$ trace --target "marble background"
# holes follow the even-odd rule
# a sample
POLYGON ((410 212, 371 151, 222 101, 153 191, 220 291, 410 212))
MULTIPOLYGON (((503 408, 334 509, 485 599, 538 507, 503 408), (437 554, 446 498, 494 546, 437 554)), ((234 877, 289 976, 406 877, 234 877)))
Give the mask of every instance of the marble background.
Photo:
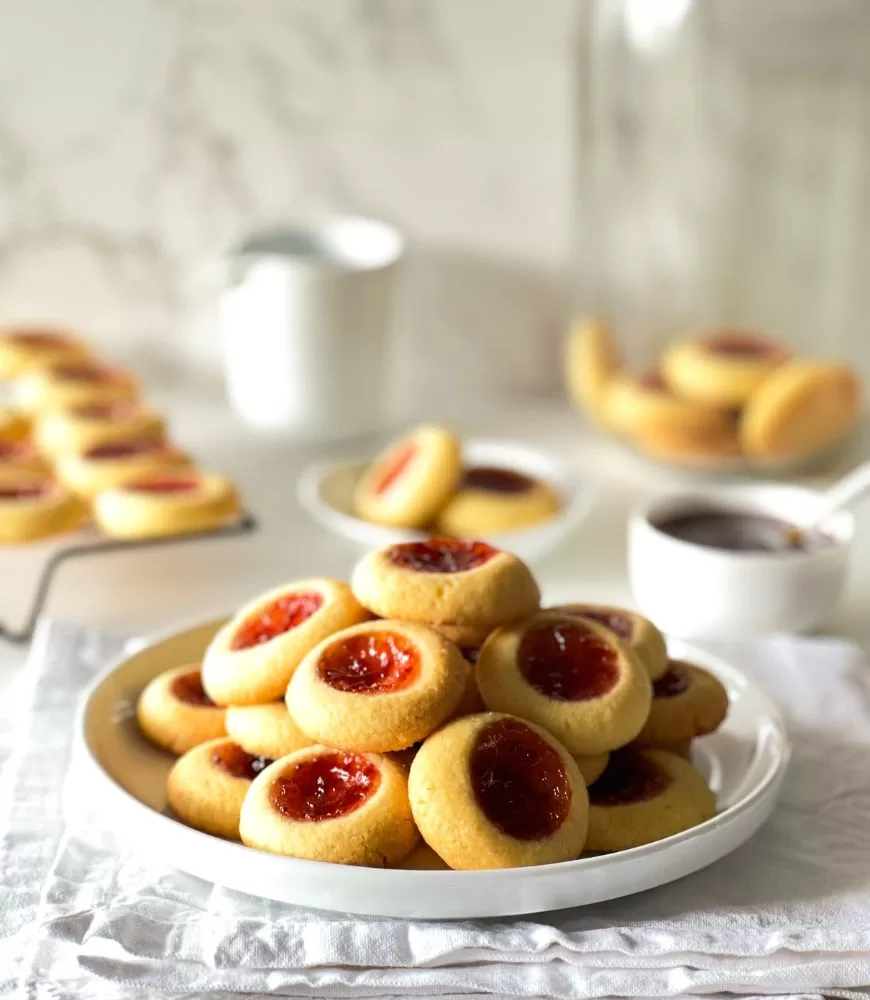
POLYGON ((558 381, 558 343, 564 303, 563 270, 570 234, 572 129, 571 78, 578 5, 566 0, 244 0, 20 0, 0 6, 0 321, 59 318, 80 326, 122 359, 195 362, 202 371, 216 370, 219 359, 203 264, 252 227, 334 211, 380 216, 404 229, 412 247, 402 314, 402 349, 416 383, 437 392, 458 368, 477 387, 540 393, 558 381))

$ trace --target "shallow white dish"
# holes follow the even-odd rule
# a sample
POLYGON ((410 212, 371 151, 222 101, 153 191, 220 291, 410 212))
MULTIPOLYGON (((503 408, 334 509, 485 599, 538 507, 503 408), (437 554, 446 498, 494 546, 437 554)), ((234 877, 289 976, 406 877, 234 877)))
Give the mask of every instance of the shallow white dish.
MULTIPOLYGON (((483 539, 498 548, 505 549, 528 561, 540 558, 553 549, 587 516, 593 501, 592 488, 563 463, 547 453, 513 442, 484 439, 471 439, 463 444, 465 464, 503 467, 549 483, 562 497, 562 509, 551 519, 531 527, 509 533, 487 536, 483 539)), ((392 528, 361 520, 353 514, 353 496, 357 481, 372 458, 314 462, 304 470, 298 482, 298 498, 303 507, 321 526, 368 549, 401 542, 418 540, 427 536, 422 532, 392 528)))
POLYGON ((95 809, 132 846, 173 867, 227 887, 282 902, 364 914, 414 918, 464 918, 514 915, 595 903, 662 885, 709 865, 745 842, 772 813, 788 761, 789 746, 781 714, 764 692, 738 669, 681 642, 671 643, 672 656, 689 658, 715 673, 728 689, 732 707, 721 729, 699 743, 695 762, 706 774, 717 797, 719 813, 701 826, 654 844, 620 853, 531 868, 470 872, 387 870, 317 863, 268 854, 193 830, 167 815, 164 786, 173 758, 150 745, 140 734, 135 720, 135 699, 149 679, 169 667, 196 660, 222 621, 212 621, 154 641, 108 668, 89 688, 77 720, 76 741, 95 809))

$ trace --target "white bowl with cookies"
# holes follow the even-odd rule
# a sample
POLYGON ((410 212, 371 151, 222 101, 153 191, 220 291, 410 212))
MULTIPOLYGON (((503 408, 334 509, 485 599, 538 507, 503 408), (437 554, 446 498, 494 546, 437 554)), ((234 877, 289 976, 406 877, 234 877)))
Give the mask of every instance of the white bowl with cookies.
POLYGON ((773 810, 790 751, 782 721, 770 698, 739 670, 678 642, 667 644, 652 622, 622 608, 575 603, 541 610, 537 581, 520 558, 479 541, 441 538, 390 545, 367 555, 348 582, 313 578, 288 583, 252 600, 232 616, 176 632, 136 651, 98 677, 86 697, 76 731, 93 801, 107 825, 170 865, 233 888, 281 901, 352 912, 426 918, 499 916, 587 904, 663 884, 712 863, 750 837, 773 810))
POLYGON ((554 550, 587 516, 594 500, 593 488, 573 469, 550 453, 513 441, 473 438, 462 443, 444 428, 425 426, 413 430, 387 447, 379 456, 315 462, 304 470, 298 483, 298 500, 312 518, 331 532, 368 549, 400 541, 418 540, 433 534, 483 539, 496 547, 507 549, 532 562, 554 550))

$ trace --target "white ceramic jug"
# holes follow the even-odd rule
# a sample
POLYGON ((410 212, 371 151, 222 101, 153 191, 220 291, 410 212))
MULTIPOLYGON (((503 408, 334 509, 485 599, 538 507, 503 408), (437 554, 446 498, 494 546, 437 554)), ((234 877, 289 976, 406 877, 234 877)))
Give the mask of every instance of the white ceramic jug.
POLYGON ((380 429, 389 415, 390 333, 398 265, 403 252, 403 241, 398 232, 381 222, 359 218, 335 218, 315 227, 278 230, 252 235, 227 259, 226 286, 219 305, 227 388, 233 410, 250 426, 265 433, 321 439, 357 436, 380 429))

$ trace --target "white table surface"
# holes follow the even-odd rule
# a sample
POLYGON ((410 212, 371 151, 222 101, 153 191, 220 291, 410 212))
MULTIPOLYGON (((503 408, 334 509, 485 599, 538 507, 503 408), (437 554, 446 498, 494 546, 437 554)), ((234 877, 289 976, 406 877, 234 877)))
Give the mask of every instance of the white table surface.
MULTIPOLYGON (((183 388, 154 393, 155 400, 168 414, 175 438, 205 466, 226 472, 238 482, 262 526, 253 536, 144 551, 92 557, 61 568, 47 606, 49 614, 126 635, 161 631, 187 619, 224 612, 271 585, 305 575, 348 575, 360 551, 311 522, 295 499, 295 479, 306 462, 323 454, 324 446, 263 440, 241 426, 228 411, 219 392, 183 388)), ((525 401, 508 405, 466 407, 458 417, 456 400, 444 414, 426 413, 427 418, 445 417, 463 434, 518 438, 549 450, 576 465, 595 485, 599 497, 588 519, 558 552, 535 568, 548 600, 590 599, 631 606, 625 572, 625 528, 628 511, 640 498, 692 482, 685 475, 653 467, 589 431, 563 402, 525 401)), ((863 611, 870 603, 870 507, 860 515, 852 575, 844 604, 827 631, 865 641, 870 639, 870 619, 863 611)), ((29 547, 0 553, 0 620, 15 624, 22 618, 46 549, 29 547)), ((0 643, 0 713, 14 706, 13 686, 26 656, 26 648, 0 643)), ((823 486, 830 474, 801 480, 823 486)))

